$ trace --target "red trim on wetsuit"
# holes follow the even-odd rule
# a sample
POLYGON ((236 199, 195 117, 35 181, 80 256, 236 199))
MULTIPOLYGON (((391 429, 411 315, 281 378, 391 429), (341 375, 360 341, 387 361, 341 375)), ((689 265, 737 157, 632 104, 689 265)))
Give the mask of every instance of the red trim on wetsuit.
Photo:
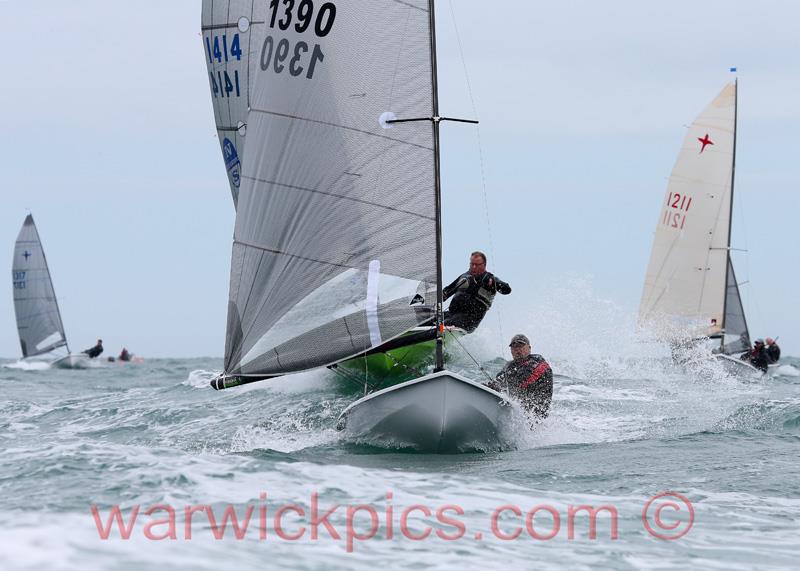
POLYGON ((550 369, 548 362, 543 362, 538 365, 527 379, 520 385, 520 389, 525 389, 535 382, 538 381, 545 372, 550 369))

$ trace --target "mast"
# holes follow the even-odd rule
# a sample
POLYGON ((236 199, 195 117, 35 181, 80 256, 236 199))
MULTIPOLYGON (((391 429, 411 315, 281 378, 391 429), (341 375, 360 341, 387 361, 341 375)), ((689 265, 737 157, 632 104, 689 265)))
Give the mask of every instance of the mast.
POLYGON ((431 43, 431 58, 433 113, 434 169, 435 189, 435 216, 436 238, 436 263, 437 297, 435 313, 436 338, 435 373, 444 369, 443 354, 443 317, 442 248, 441 197, 440 160, 440 145, 438 93, 437 65, 434 0, 429 0, 429 8, 431 43))
MULTIPOLYGON (((736 78, 734 84, 734 118, 733 141, 733 148, 731 174, 731 180, 729 214, 729 221, 727 239, 727 254, 726 265, 732 265, 730 258, 731 239, 734 197, 734 191, 736 156, 737 132, 738 108, 738 78, 736 78)), ((728 282, 728 277, 729 273, 726 266, 723 305, 722 322, 721 326, 722 332, 720 339, 720 348, 724 348, 725 344, 725 334, 727 310, 728 289, 730 285, 728 282)))

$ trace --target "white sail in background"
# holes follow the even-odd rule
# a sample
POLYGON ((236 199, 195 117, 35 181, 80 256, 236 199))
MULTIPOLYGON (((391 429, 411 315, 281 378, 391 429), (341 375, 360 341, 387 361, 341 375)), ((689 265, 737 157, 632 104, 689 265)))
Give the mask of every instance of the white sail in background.
POLYGON ((16 241, 12 266, 12 284, 17 325, 23 358, 37 357, 67 346, 64 329, 42 245, 32 215, 27 215, 16 241))
POLYGON ((251 102, 253 80, 257 67, 265 26, 265 17, 269 1, 241 0, 202 0, 202 38, 218 136, 234 203, 237 204, 242 172, 241 163, 247 131, 246 121, 251 102))
POLYGON ((659 215, 640 307, 640 322, 657 328, 677 331, 697 337, 721 334, 724 327, 729 259, 730 228, 734 163, 736 109, 736 84, 730 82, 690 126, 672 172, 659 215))

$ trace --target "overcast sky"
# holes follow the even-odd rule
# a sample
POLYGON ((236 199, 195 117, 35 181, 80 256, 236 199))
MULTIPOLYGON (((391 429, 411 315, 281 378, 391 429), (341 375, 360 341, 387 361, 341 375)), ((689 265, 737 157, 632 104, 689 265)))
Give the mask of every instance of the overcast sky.
MULTIPOLYGON (((749 250, 734 259, 752 336, 778 336, 786 353, 800 356, 799 313, 795 290, 799 269, 797 218, 800 213, 800 59, 796 45, 800 30, 800 3, 792 0, 540 1, 440 0, 437 4, 442 114, 474 117, 450 9, 455 13, 478 117, 491 225, 487 227, 476 128, 457 124, 443 125, 445 280, 465 270, 469 251, 483 248, 490 253, 489 267, 515 289, 492 310, 503 331, 547 332, 546 349, 557 354, 571 341, 545 320, 586 324, 586 338, 598 334, 591 327, 628 326, 637 310, 652 239, 668 178, 687 126, 733 76, 727 70, 737 65, 740 84, 734 246, 749 250), (604 325, 587 317, 612 304, 604 325)), ((216 137, 200 34, 200 0, 95 0, 0 2, 0 20, 11 23, 0 37, 5 64, 0 100, 0 268, 10 271, 14 241, 27 212, 32 211, 42 238, 71 347, 80 351, 102 336, 113 354, 124 345, 143 356, 220 356, 223 348, 234 210, 216 137)), ((0 297, 0 357, 20 356, 10 282, 0 297)))

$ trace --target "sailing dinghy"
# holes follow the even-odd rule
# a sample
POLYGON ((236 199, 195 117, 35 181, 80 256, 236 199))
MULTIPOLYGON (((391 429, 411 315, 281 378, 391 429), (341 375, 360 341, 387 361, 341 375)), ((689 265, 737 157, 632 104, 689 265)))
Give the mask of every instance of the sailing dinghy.
POLYGON ((25 220, 16 241, 12 267, 12 276, 15 312, 23 360, 30 362, 48 362, 51 367, 66 368, 83 368, 88 366, 89 359, 86 354, 70 354, 50 274, 39 235, 32 216, 29 214, 25 220))
MULTIPOLYGON (((436 452, 503 448, 503 429, 512 409, 503 395, 443 368, 441 196, 439 165, 439 123, 445 119, 438 112, 434 8, 431 0, 339 0, 328 2, 205 2, 203 6, 203 41, 211 76, 240 53, 224 52, 237 33, 241 56, 249 53, 249 89, 224 89, 231 109, 242 109, 242 98, 249 98, 247 116, 235 132, 244 138, 232 256, 224 371, 211 382, 216 390, 341 363, 399 338, 434 318, 435 373, 370 394, 348 407, 338 422, 351 438, 388 441, 436 452), (250 30, 245 48, 242 28, 250 30)), ((224 116, 229 130, 237 118, 224 116)))
POLYGON ((713 356, 731 372, 752 374, 761 372, 737 357, 752 346, 731 256, 731 236, 736 148, 737 98, 738 82, 728 83, 689 127, 671 175, 659 216, 639 310, 640 323, 649 327, 675 346, 689 346, 695 341, 709 338, 719 341, 713 356))

